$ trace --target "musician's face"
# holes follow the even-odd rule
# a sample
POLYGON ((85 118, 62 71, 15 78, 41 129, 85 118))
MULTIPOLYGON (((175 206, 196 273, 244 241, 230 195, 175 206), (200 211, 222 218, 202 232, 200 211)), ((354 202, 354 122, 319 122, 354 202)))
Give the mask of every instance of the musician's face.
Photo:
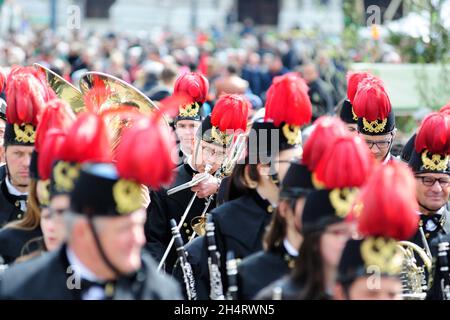
POLYGON ((66 230, 64 225, 64 221, 62 217, 63 212, 69 208, 70 198, 66 195, 57 195, 52 198, 49 208, 42 210, 41 215, 41 227, 43 234, 45 243, 47 250, 51 251, 56 249, 64 242, 65 238, 66 230))
POLYGON ((320 242, 320 247, 323 260, 325 265, 333 268, 337 268, 342 252, 347 241, 351 238, 352 232, 352 226, 345 222, 340 222, 328 226, 321 237, 320 242))
POLYGON ((30 180, 29 175, 29 168, 31 160, 31 155, 33 151, 33 146, 20 146, 12 145, 7 147, 6 148, 6 160, 8 168, 8 173, 11 183, 17 188, 22 191, 23 189, 25 192, 30 180))
POLYGON ((113 265, 121 271, 126 274, 134 272, 140 268, 141 264, 141 250, 145 243, 144 226, 146 218, 146 214, 144 209, 139 209, 131 214, 119 217, 112 217, 98 218, 97 229, 100 242, 106 255, 113 265))
POLYGON ((375 135, 373 136, 360 133, 359 134, 365 141, 367 144, 374 157, 380 162, 384 160, 388 154, 391 146, 395 137, 395 132, 394 132, 383 135, 375 135))
POLYGON ((192 153, 192 147, 195 134, 201 122, 192 120, 181 120, 176 122, 175 131, 180 142, 180 145, 183 152, 189 155, 193 154, 192 153))
POLYGON ((208 143, 202 140, 198 141, 196 138, 196 142, 194 145, 195 151, 194 149, 195 154, 194 161, 196 168, 199 172, 204 172, 207 164, 209 164, 211 167, 210 173, 213 173, 219 169, 225 158, 226 154, 226 149, 221 146, 212 143, 208 143))
POLYGON ((446 174, 436 173, 425 173, 421 174, 416 174, 416 195, 419 205, 424 206, 426 210, 437 211, 447 203, 449 197, 450 191, 450 186, 448 182, 450 181, 450 177, 446 174), (431 185, 430 185, 433 180, 435 182, 431 185), (438 178, 440 182, 436 180, 438 178))
POLYGON ((355 280, 352 284, 349 289, 347 298, 350 300, 395 300, 399 299, 402 291, 402 287, 400 279, 392 277, 382 276, 374 281, 373 277, 360 277, 355 280))

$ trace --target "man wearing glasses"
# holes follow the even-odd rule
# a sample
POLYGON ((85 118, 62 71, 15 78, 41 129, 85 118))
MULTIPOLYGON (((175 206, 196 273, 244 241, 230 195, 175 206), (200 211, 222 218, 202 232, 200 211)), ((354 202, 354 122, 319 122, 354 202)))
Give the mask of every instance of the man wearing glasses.
MULTIPOLYGON (((450 213, 448 209, 448 202, 450 191, 450 169, 449 165, 450 147, 450 142, 444 140, 449 134, 448 116, 436 112, 427 116, 423 121, 414 141, 414 145, 409 162, 410 167, 414 173, 416 178, 416 197, 418 202, 420 214, 419 226, 418 231, 412 240, 416 244, 423 248, 432 247, 431 243, 437 241, 439 236, 450 233, 450 213)), ((440 294, 439 288, 435 286, 428 293, 428 298, 433 299, 439 298, 440 294)), ((430 251, 434 258, 437 258, 437 252, 430 251)), ((433 282, 437 283, 436 278, 433 282)))

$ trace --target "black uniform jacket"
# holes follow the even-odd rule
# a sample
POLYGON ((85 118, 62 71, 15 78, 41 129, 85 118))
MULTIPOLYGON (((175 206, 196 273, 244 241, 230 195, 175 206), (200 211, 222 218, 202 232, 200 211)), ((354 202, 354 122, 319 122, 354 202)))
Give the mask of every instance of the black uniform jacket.
POLYGON ((0 228, 4 226, 6 223, 20 219, 23 217, 24 213, 20 208, 20 204, 18 196, 11 195, 8 191, 5 180, 6 178, 6 165, 0 167, 0 224, 0 228))
MULTIPOLYGON (((81 299, 83 287, 77 289, 70 285, 76 284, 74 277, 73 270, 69 268, 69 264, 66 253, 66 246, 64 245, 58 249, 25 262, 19 263, 8 269, 0 276, 0 299, 34 299, 57 300, 77 300, 81 299)), ((121 278, 117 280, 114 286, 114 290, 113 299, 123 300, 134 299, 180 299, 180 295, 178 285, 172 280, 163 276, 156 271, 156 264, 149 255, 143 253, 141 269, 135 275, 125 278, 121 278)))
POLYGON ((23 254, 27 254, 31 253, 35 249, 39 249, 38 242, 32 241, 41 237, 42 237, 42 232, 39 226, 35 229, 31 230, 26 230, 9 227, 0 230, 0 255, 3 259, 5 264, 9 264, 12 263, 19 257, 23 254))
MULTIPOLYGON (((252 191, 250 194, 225 203, 211 212, 215 227, 215 236, 217 247, 221 256, 221 263, 222 281, 225 291, 227 287, 226 271, 224 266, 226 265, 226 252, 233 251, 237 259, 242 259, 255 252, 262 250, 262 238, 266 228, 271 219, 271 214, 274 210, 268 201, 263 199, 256 191, 252 191)), ((200 237, 195 239, 185 247, 188 254, 188 259, 192 267, 196 282, 197 295, 198 299, 208 299, 210 290, 208 264, 208 251, 205 237, 200 237)), ((182 282, 182 273, 177 263, 174 270, 174 276, 182 282)))
MULTIPOLYGON (((176 168, 176 178, 173 184, 167 189, 162 189, 158 191, 152 191, 150 194, 151 202, 147 210, 147 219, 145 227, 145 231, 147 242, 147 249, 159 263, 172 237, 170 219, 174 219, 179 222, 194 193, 188 188, 171 195, 167 195, 167 190, 192 180, 193 177, 196 173, 189 164, 186 163, 176 168)), ((184 243, 187 243, 188 239, 192 234, 191 221, 195 216, 200 216, 205 207, 206 199, 202 199, 196 198, 194 201, 185 221, 180 230, 184 243)), ((171 271, 176 260, 176 251, 173 247, 165 263, 166 269, 171 271)), ((211 209, 215 207, 215 201, 213 200, 209 208, 211 209)))
POLYGON ((249 256, 242 260, 238 267, 238 285, 239 299, 253 299, 259 291, 270 284, 286 275, 290 272, 294 265, 295 258, 287 253, 284 246, 282 244, 271 251, 259 251, 249 256))

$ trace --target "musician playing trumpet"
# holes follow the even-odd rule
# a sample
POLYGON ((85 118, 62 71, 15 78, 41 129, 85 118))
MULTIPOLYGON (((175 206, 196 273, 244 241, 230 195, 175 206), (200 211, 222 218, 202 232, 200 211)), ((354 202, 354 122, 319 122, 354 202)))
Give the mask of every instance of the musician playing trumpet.
MULTIPOLYGON (((174 218, 178 225, 183 215, 186 219, 181 223, 180 232, 184 243, 188 242, 192 235, 191 220, 195 217, 201 216, 209 197, 217 193, 220 186, 220 178, 214 176, 226 157, 227 149, 231 144, 236 132, 244 132, 247 119, 249 102, 239 95, 226 95, 219 98, 211 115, 204 119, 194 138, 192 155, 187 157, 185 162, 176 168, 176 178, 172 185, 165 189, 150 192, 151 202, 147 210, 148 217, 145 229, 147 241, 147 247, 157 261, 162 260, 166 271, 171 270, 176 259, 176 253, 173 247, 165 258, 165 253, 172 237, 169 220, 174 218), (178 189, 174 192, 167 192, 173 188, 178 189)), ((215 207, 215 200, 211 200, 209 205, 210 209, 215 207)), ((190 107, 186 105, 185 109, 190 107)))

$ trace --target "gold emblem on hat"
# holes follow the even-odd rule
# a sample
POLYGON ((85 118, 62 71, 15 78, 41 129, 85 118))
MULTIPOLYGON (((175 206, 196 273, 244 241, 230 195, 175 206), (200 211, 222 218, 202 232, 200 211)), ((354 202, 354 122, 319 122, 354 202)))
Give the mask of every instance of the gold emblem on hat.
POLYGON ((335 210, 337 216, 341 218, 345 218, 347 216, 356 197, 356 189, 348 188, 337 188, 330 191, 329 196, 330 202, 335 210))
POLYGON ((142 207, 143 203, 142 191, 140 185, 130 180, 120 179, 114 185, 112 190, 114 199, 116 203, 116 210, 121 214, 128 214, 133 212, 137 210, 142 207))
POLYGON ((311 180, 313 185, 315 189, 320 190, 325 188, 325 187, 324 183, 319 180, 318 180, 317 176, 315 172, 313 172, 311 176, 311 180))
POLYGON ((196 102, 194 102, 194 103, 182 106, 179 107, 179 116, 182 117, 195 117, 198 115, 200 108, 199 104, 196 102))
POLYGON ((301 134, 300 127, 286 124, 282 127, 282 132, 285 137, 286 137, 287 141, 288 144, 293 145, 297 145, 301 143, 301 134))
POLYGON ((448 164, 448 162, 450 157, 449 155, 445 156, 443 156, 439 154, 432 154, 430 159, 428 155, 428 150, 424 150, 421 155, 421 159, 423 164, 423 168, 427 170, 436 171, 443 171, 447 170, 448 164))
POLYGON ((50 180, 48 179, 46 180, 41 180, 42 183, 38 184, 37 190, 40 195, 39 200, 40 204, 44 206, 48 206, 49 205, 50 195, 49 189, 50 187, 50 180))
POLYGON ((363 118, 363 129, 367 132, 374 133, 378 133, 383 132, 386 126, 387 122, 387 118, 381 121, 381 123, 378 119, 369 122, 366 118, 363 118))
POLYGON ((15 139, 16 141, 22 143, 34 143, 35 141, 35 134, 36 134, 34 126, 30 124, 26 124, 21 126, 14 124, 13 129, 14 127, 15 139))
POLYGON ((73 190, 75 184, 75 180, 79 177, 79 173, 80 165, 71 163, 64 161, 59 161, 55 166, 53 170, 53 178, 55 182, 55 189, 60 192, 68 192, 73 190))
POLYGON ((220 131, 219 129, 214 126, 213 126, 211 130, 211 137, 213 141, 219 144, 224 145, 229 145, 232 139, 232 134, 228 134, 225 132, 220 131))
MULTIPOLYGON (((401 272, 403 259, 400 251, 397 246, 397 242, 393 239, 378 237, 369 237, 364 240, 361 245, 361 256, 365 264, 366 268, 370 268, 372 266, 378 267, 380 272, 394 275, 401 272)), ((370 272, 374 270, 366 270, 370 272)))

